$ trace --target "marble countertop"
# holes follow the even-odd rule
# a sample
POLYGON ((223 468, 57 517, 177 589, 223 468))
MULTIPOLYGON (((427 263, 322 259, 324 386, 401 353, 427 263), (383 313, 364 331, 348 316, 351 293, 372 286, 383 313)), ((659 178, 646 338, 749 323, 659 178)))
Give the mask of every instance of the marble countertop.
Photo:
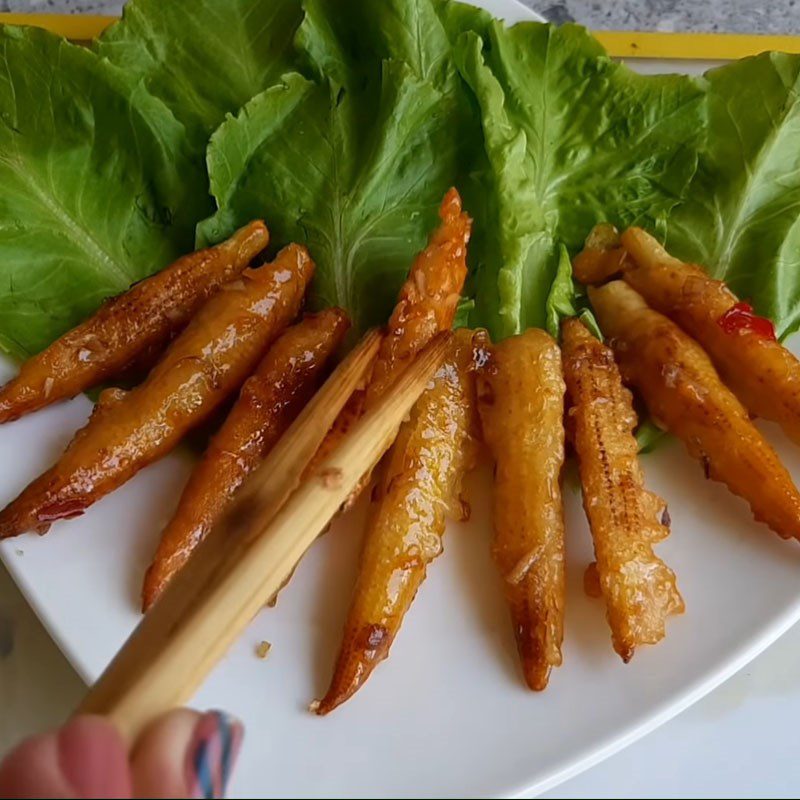
MULTIPOLYGON (((521 0, 527 5, 556 22, 577 21, 593 29, 617 30, 702 31, 777 34, 800 34, 800 25, 796 12, 800 7, 800 0, 763 0, 759 3, 746 0, 635 0, 521 0)), ((118 14, 123 4, 118 0, 0 0, 0 11, 35 12, 73 12, 118 14)))

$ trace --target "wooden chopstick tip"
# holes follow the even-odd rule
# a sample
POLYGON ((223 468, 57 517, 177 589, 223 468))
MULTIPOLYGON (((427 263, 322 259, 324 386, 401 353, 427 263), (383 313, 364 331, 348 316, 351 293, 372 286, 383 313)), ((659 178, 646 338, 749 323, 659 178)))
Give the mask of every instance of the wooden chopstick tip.
POLYGON ((415 358, 404 370, 393 384, 387 393, 367 415, 380 414, 385 409, 391 406, 394 401, 402 402, 406 395, 416 392, 418 396, 424 390, 424 386, 432 381, 435 373, 443 361, 449 349, 453 334, 450 330, 439 333, 419 352, 415 358))

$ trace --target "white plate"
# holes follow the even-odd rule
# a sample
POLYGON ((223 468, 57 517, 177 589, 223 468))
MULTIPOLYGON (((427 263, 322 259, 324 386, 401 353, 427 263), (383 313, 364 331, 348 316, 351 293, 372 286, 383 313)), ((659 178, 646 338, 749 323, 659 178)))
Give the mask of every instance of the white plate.
MULTIPOLYGON (((669 500, 674 533, 659 551, 678 574, 688 611, 670 623, 667 639, 656 648, 643 649, 627 667, 612 652, 602 605, 582 594, 582 573, 591 556, 590 538, 577 494, 567 487, 569 590, 564 666, 556 671, 545 694, 531 694, 521 684, 510 626, 489 556, 488 473, 474 475, 473 520, 450 528, 445 555, 434 564, 388 660, 355 698, 324 720, 310 715, 305 706, 326 688, 355 570, 363 509, 341 521, 307 555, 276 609, 262 612, 196 698, 198 708, 223 708, 243 718, 248 731, 231 796, 485 796, 540 792, 603 758, 675 715, 749 661, 800 617, 800 550, 753 522, 744 503, 704 478, 675 442, 644 461, 649 486, 669 500), (257 659, 253 650, 262 639, 274 644, 267 662, 257 659)), ((45 539, 28 536, 0 544, 0 555, 57 643, 87 682, 95 679, 140 619, 136 609, 141 577, 161 527, 170 515, 190 465, 187 458, 176 454, 151 467, 78 520, 57 525, 45 539)), ((0 429, 0 504, 10 499, 53 460, 88 414, 90 402, 81 398, 0 429)), ((512 0, 484 0, 480 4, 512 21, 532 16, 512 0)), ((769 426, 764 427, 794 475, 800 476, 800 456, 769 426)), ((2 361, 0 378, 12 373, 11 365, 2 361)))

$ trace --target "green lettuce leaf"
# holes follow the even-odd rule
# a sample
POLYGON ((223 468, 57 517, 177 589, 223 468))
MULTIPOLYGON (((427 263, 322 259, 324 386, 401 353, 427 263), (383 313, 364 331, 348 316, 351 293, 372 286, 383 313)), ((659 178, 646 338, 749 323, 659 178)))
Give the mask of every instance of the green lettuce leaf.
POLYGON ((468 327, 469 323, 469 317, 475 306, 475 302, 473 298, 466 297, 462 297, 458 305, 454 320, 453 329, 468 327))
POLYGON ((308 244, 318 267, 313 287, 314 303, 342 305, 350 312, 357 329, 385 321, 414 257, 437 222, 436 210, 446 191, 470 163, 469 153, 479 150, 479 127, 473 123, 465 92, 451 60, 449 40, 429 0, 307 0, 307 15, 296 37, 313 78, 289 73, 279 84, 254 97, 235 118, 228 119, 212 136, 207 161, 218 212, 199 227, 200 242, 217 241, 253 215, 268 218, 277 245, 294 239, 308 244))
POLYGON ((471 4, 454 0, 433 0, 433 3, 451 43, 455 44, 460 35, 466 32, 476 33, 482 37, 488 36, 493 18, 490 13, 471 4))
POLYGON ((709 141, 686 204, 677 210, 670 220, 667 247, 681 258, 701 264, 716 277, 727 280, 738 295, 751 301, 759 312, 773 320, 781 338, 800 327, 800 87, 800 56, 769 53, 709 71, 706 76, 709 84, 709 141))
POLYGON ((194 168, 186 151, 184 130, 167 108, 138 85, 132 85, 120 72, 90 52, 40 30, 0 26, 0 348, 20 359, 39 350, 94 311, 102 300, 159 269, 192 246, 194 223, 206 206, 203 173, 194 168))
POLYGON ((608 58, 598 43, 584 30, 571 24, 560 27, 526 22, 508 29, 493 21, 486 39, 471 31, 460 35, 456 50, 461 73, 472 88, 480 105, 486 150, 491 168, 485 188, 488 230, 477 262, 477 306, 473 321, 488 326, 497 339, 546 323, 546 301, 557 270, 559 245, 577 250, 593 225, 607 219, 619 225, 642 224, 652 227, 662 225, 668 213, 681 200, 696 169, 698 147, 703 137, 705 116, 704 93, 701 82, 682 76, 640 76, 608 58))
POLYGON ((584 290, 574 281, 572 265, 568 250, 562 244, 559 249, 557 270, 546 303, 546 329, 554 339, 559 340, 562 319, 578 317, 595 337, 602 341, 603 337, 598 324, 589 306, 588 299, 584 290))
POLYGON ((656 425, 651 419, 644 417, 636 429, 635 434, 640 453, 645 454, 652 452, 661 444, 667 435, 666 431, 656 425))
POLYGON ((142 80, 150 93, 162 100, 185 126, 198 153, 204 150, 210 135, 228 113, 236 112, 256 94, 275 83, 282 73, 296 66, 293 37, 303 17, 301 0, 132 0, 125 5, 123 18, 108 29, 93 45, 98 53, 123 69, 134 80, 142 80))

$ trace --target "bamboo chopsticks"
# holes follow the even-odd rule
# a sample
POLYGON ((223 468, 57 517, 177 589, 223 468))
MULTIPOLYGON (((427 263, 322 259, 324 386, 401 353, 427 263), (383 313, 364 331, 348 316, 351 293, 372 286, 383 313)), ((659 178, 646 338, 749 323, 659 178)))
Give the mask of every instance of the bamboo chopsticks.
POLYGON ((308 547, 329 522, 365 472, 375 464, 391 444, 402 421, 425 388, 444 355, 449 335, 440 336, 416 358, 381 401, 363 418, 335 452, 299 488, 300 476, 346 401, 365 374, 376 353, 380 336, 369 334, 325 384, 246 485, 233 510, 211 534, 149 612, 81 704, 79 712, 103 714, 111 719, 131 743, 153 718, 189 699, 198 686, 259 610, 278 591, 308 547))

